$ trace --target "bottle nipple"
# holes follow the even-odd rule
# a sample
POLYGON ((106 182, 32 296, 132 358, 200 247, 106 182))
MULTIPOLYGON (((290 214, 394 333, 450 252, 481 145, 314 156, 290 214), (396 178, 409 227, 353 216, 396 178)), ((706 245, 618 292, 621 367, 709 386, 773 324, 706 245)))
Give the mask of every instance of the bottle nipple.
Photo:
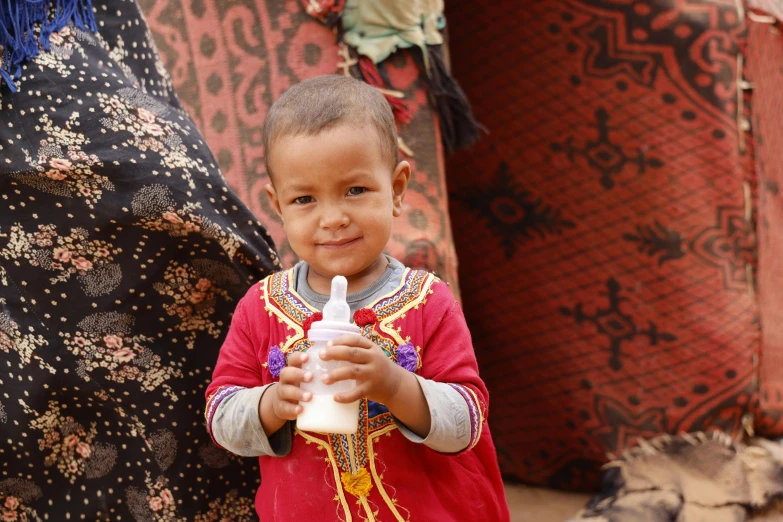
POLYGON ((346 300, 347 294, 347 278, 338 275, 332 279, 331 286, 330 298, 324 307, 323 312, 323 320, 337 322, 350 323, 350 308, 346 300))

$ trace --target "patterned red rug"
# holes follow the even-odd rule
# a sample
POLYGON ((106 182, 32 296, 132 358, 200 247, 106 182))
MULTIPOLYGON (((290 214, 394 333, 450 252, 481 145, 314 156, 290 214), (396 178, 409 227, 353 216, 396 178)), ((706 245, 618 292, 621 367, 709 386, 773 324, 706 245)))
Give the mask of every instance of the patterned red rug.
POLYGON ((746 126, 751 100, 745 81, 746 16, 733 0, 664 2, 603 1, 448 2, 453 67, 489 134, 475 149, 457 155, 447 165, 465 311, 474 334, 480 363, 493 396, 490 419, 505 475, 529 482, 571 489, 594 487, 607 452, 622 453, 640 438, 717 427, 733 433, 741 428, 744 414, 758 411, 760 332, 756 293, 756 182, 753 135, 746 126))

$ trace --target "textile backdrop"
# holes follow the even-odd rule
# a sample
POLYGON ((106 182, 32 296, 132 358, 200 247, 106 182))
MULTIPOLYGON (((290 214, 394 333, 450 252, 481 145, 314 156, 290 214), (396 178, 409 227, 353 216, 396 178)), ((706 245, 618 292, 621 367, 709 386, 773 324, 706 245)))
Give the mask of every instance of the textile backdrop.
MULTIPOLYGON (((504 474, 519 480, 569 489, 594 488, 607 452, 621 453, 640 438, 717 427, 736 434, 745 414, 757 412, 761 342, 756 292, 755 185, 754 142, 748 121, 752 96, 743 78, 748 18, 733 0, 627 1, 470 2, 455 0, 447 3, 454 71, 490 134, 472 150, 457 155, 447 164, 465 310, 492 398, 491 420, 504 474)), ((769 274, 761 273, 762 294, 770 304, 775 290, 769 274)), ((769 240, 767 259, 779 258, 780 240, 769 240)), ((766 416, 757 423, 777 427, 776 420, 766 416)), ((780 66, 776 65, 771 83, 779 82, 780 66)), ((780 59, 780 35, 772 52, 780 59)), ((781 148, 765 142, 769 154, 781 148)), ((773 199, 772 189, 765 187, 764 198, 773 199)), ((770 201, 779 223, 780 207, 770 201)), ((760 107, 761 117, 773 107, 760 107)))

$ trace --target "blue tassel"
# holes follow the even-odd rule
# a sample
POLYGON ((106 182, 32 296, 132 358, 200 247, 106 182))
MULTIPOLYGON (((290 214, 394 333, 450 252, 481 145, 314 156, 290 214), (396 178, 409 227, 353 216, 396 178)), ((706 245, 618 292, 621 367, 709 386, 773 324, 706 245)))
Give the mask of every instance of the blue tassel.
POLYGON ((59 31, 72 22, 78 28, 85 31, 97 32, 97 26, 94 15, 91 0, 0 0, 0 49, 2 49, 2 64, 0 68, 0 79, 14 92, 18 91, 15 82, 21 75, 22 64, 38 55, 40 47, 46 51, 50 50, 50 34, 59 31), (34 31, 36 24, 41 24, 39 37, 35 38, 34 31))

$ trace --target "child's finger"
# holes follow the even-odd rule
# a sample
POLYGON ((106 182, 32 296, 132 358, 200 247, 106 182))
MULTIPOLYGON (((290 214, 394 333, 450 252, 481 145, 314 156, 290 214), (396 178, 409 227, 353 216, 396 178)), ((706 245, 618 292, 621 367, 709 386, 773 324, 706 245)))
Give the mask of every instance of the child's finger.
POLYGON ((302 382, 309 382, 312 380, 313 376, 311 372, 306 372, 300 368, 292 367, 285 367, 280 374, 280 383, 291 384, 297 386, 302 382))
POLYGON ((296 368, 300 368, 308 359, 308 354, 303 352, 294 352, 289 355, 287 359, 287 366, 296 368))
POLYGON ((301 402, 309 402, 312 398, 312 393, 303 390, 297 386, 281 384, 278 389, 278 398, 282 401, 294 404, 301 402))
POLYGON ((368 349, 373 347, 374 343, 361 335, 357 334, 346 334, 334 339, 335 340, 330 341, 330 345, 344 345, 368 349))
POLYGON ((325 361, 332 360, 337 360, 351 362, 357 364, 368 364, 372 359, 372 353, 370 350, 352 345, 341 345, 334 343, 320 352, 321 359, 325 361))
POLYGON ((279 418, 286 420, 295 420, 299 414, 303 410, 302 406, 296 403, 284 402, 281 401, 276 408, 275 413, 279 418))
POLYGON ((330 384, 345 380, 360 380, 364 373, 364 366, 360 365, 347 365, 333 370, 322 377, 322 381, 326 384, 330 384))
POLYGON ((351 403, 356 401, 366 396, 369 390, 367 383, 362 384, 358 385, 350 391, 341 393, 334 395, 334 401, 340 403, 351 403))

